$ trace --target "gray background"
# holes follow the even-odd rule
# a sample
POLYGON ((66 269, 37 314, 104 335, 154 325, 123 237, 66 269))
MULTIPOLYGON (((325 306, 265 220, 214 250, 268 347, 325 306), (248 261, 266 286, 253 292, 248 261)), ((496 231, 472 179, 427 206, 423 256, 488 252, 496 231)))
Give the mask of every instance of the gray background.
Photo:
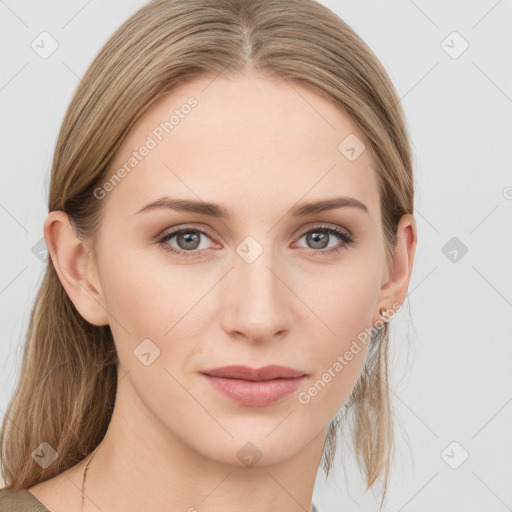
MULTIPOLYGON (((512 354, 511 333, 512 281, 511 277, 512 141, 512 3, 508 1, 322 1, 357 31, 386 67, 402 99, 412 137, 416 177, 416 216, 420 238, 409 293, 409 303, 392 322, 392 387, 397 429, 397 455, 391 476, 387 511, 512 511, 512 354)), ((31 305, 44 268, 38 250, 47 209, 48 178, 58 129, 77 83, 104 42, 127 17, 145 3, 141 1, 28 1, 0 0, 0 63, 1 158, 0 219, 1 241, 0 304, 1 323, 0 412, 3 416, 18 376, 23 340, 31 305), (30 47, 44 30, 58 42, 58 48, 45 59, 30 47)), ((366 493, 349 445, 340 445, 335 473, 326 482, 320 469, 313 499, 322 512, 377 510, 378 498, 372 490, 366 493)))

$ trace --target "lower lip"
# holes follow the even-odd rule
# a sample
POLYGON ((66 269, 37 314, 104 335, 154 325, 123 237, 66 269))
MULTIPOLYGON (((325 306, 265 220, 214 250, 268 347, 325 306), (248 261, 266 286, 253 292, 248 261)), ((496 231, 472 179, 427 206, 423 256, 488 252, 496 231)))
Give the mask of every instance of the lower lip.
POLYGON ((222 393, 241 405, 256 407, 262 407, 277 402, 297 389, 306 376, 295 378, 277 379, 265 381, 249 381, 238 379, 214 377, 209 375, 201 374, 209 380, 214 389, 222 393))

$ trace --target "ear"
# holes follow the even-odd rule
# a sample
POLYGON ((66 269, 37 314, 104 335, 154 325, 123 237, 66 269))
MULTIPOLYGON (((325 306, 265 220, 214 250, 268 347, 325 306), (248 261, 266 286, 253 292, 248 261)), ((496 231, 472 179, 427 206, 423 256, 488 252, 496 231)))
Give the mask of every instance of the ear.
POLYGON ((67 294, 82 317, 90 323, 97 326, 108 325, 109 321, 102 290, 99 282, 97 268, 94 256, 90 247, 79 239, 70 223, 68 215, 62 211, 51 211, 44 224, 44 234, 49 254, 59 278, 67 294))
POLYGON ((406 297, 412 271, 417 242, 417 231, 415 219, 412 214, 406 214, 401 217, 397 227, 396 240, 396 245, 394 253, 388 261, 387 271, 384 281, 381 286, 378 303, 378 308, 374 315, 373 324, 382 324, 382 320, 391 319, 404 302, 406 297), (386 309, 387 317, 381 317, 378 311, 382 308, 386 309))

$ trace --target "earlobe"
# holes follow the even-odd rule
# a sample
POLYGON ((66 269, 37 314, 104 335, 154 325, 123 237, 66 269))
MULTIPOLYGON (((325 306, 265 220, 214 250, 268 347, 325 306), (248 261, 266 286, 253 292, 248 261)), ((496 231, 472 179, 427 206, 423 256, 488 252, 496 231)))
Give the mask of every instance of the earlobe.
POLYGON ((78 238, 72 226, 66 213, 62 211, 52 211, 48 215, 44 225, 44 234, 49 254, 62 285, 81 316, 90 323, 97 326, 108 325, 109 320, 101 287, 92 254, 90 248, 78 238))
POLYGON ((394 253, 388 267, 388 271, 389 279, 382 285, 378 303, 379 309, 384 308, 387 313, 387 317, 391 318, 399 307, 404 303, 409 285, 417 243, 417 233, 415 220, 413 214, 407 214, 402 216, 398 224, 396 236, 397 237, 396 246, 394 253))

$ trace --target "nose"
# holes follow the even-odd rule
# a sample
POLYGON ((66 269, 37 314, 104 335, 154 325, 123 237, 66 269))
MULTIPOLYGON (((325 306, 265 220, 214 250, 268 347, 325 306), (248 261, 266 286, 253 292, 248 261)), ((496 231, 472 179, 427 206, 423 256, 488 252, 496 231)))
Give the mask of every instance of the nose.
POLYGON ((250 262, 237 255, 234 261, 234 269, 226 276, 225 293, 227 298, 223 314, 224 329, 232 336, 258 343, 284 336, 290 330, 292 323, 290 304, 294 297, 292 291, 286 286, 287 277, 282 265, 277 264, 272 257, 271 250, 265 250, 254 261, 250 262))

